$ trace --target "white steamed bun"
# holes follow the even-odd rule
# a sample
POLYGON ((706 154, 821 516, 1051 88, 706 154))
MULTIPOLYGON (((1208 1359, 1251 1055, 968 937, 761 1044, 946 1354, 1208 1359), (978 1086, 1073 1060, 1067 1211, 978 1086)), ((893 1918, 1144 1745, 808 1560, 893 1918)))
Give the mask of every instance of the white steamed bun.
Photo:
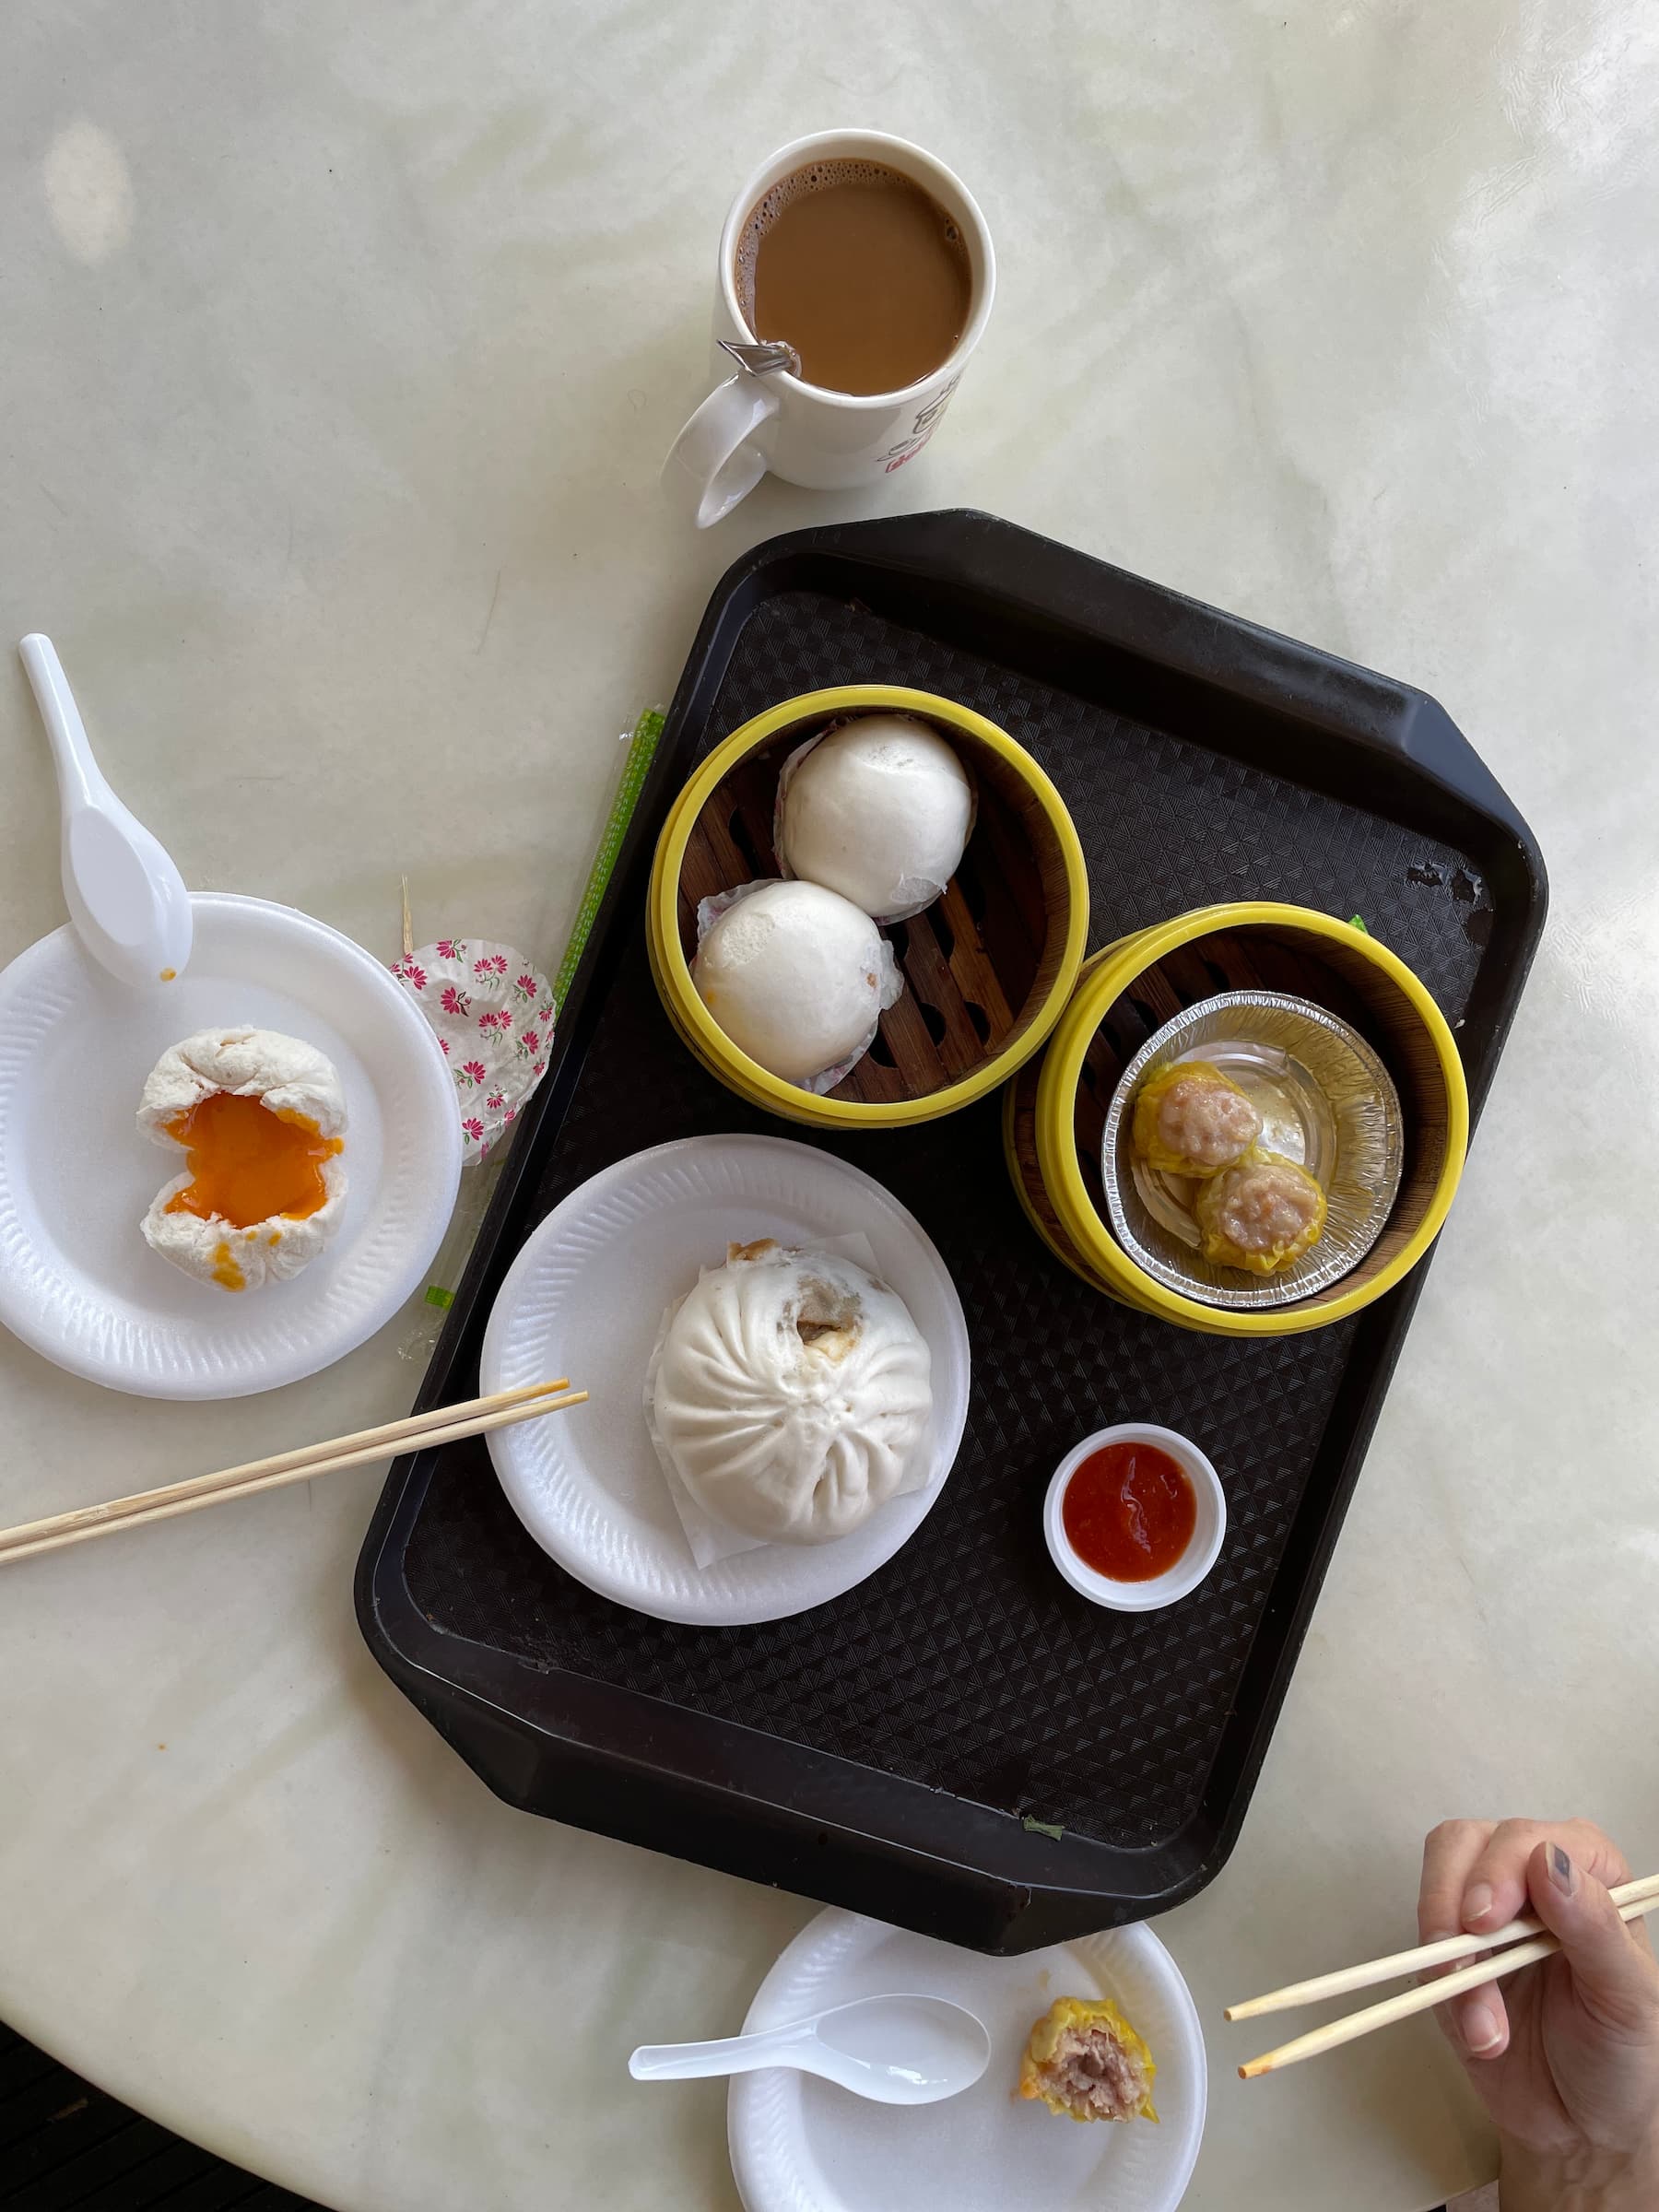
POLYGON ((830 1088, 869 1047, 883 1008, 896 1000, 902 988, 891 950, 866 912, 835 892, 808 882, 773 880, 745 888, 709 924, 691 966, 693 982, 711 1015, 739 1051, 784 1081, 814 1088, 830 1088))
POLYGON ((898 921, 915 914, 939 896, 960 863, 972 821, 972 791, 967 773, 952 747, 928 724, 909 714, 876 712, 855 718, 830 731, 786 765, 778 810, 778 850, 782 865, 794 876, 837 891, 880 922, 898 921))
POLYGON ((174 1205, 195 1180, 188 1168, 162 1185, 139 1224, 149 1248, 185 1274, 227 1290, 253 1289, 295 1276, 320 1255, 338 1231, 345 1216, 348 1177, 341 1153, 347 1126, 347 1104, 338 1072, 325 1054, 303 1040, 252 1026, 231 1026, 194 1033, 165 1051, 145 1082, 137 1112, 138 1127, 153 1140, 179 1153, 187 1147, 178 1133, 191 1111, 217 1093, 253 1099, 279 1119, 298 1124, 333 1149, 320 1167, 324 1203, 303 1215, 276 1212, 252 1221, 231 1223, 217 1214, 200 1215, 174 1205))
POLYGON ((900 1296, 851 1258, 823 1250, 786 1250, 771 1240, 730 1247, 725 1265, 705 1271, 669 1321, 650 1388, 650 1417, 659 1445, 699 1507, 727 1526, 767 1541, 817 1543, 848 1535, 902 1488, 914 1488, 918 1456, 927 1446, 932 1407, 929 1348, 900 1296))

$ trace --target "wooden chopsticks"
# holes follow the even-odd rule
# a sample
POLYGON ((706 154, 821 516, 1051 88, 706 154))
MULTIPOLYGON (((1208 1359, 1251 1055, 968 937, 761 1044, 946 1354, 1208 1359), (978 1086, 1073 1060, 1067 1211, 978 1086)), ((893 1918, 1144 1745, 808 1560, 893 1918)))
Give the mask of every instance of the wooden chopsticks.
MULTIPOLYGON (((1488 1934, 1453 1936, 1291 1985, 1225 2009, 1228 2021, 1238 2021, 1351 1992, 1479 1954, 1497 1952, 1459 1971, 1437 1978, 1309 2032, 1238 2067, 1241 2077, 1248 2080, 1312 2058, 1552 1955, 1561 1947, 1535 1918, 1524 1917, 1488 1934)), ((1611 1895, 1627 1923, 1659 1911, 1659 1876, 1651 1876, 1612 1889, 1611 1895)))
POLYGON ((584 1403, 587 1392, 568 1393, 568 1379, 560 1378, 436 1408, 353 1434, 0 1531, 0 1563, 53 1550, 133 1525, 157 1521, 294 1482, 302 1481, 395 1454, 414 1443, 423 1448, 442 1445, 584 1403))

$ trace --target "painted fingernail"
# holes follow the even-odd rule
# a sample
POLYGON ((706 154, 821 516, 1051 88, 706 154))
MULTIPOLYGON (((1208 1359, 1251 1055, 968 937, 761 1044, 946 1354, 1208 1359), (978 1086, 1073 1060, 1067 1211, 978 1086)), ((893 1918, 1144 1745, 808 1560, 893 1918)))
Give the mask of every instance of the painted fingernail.
POLYGON ((1465 2043, 1472 2055, 1480 2056, 1494 2050, 1502 2041, 1502 2030, 1495 2013, 1488 2004, 1477 2001, 1471 2004, 1465 2016, 1463 2026, 1465 2043))
POLYGON ((1548 1853, 1548 1870, 1553 1883, 1563 1895, 1570 1897, 1573 1895, 1576 1885, 1576 1874, 1572 1862, 1563 1848, 1558 1844, 1551 1844, 1548 1853))
POLYGON ((1464 1917, 1466 1924, 1485 1919, 1490 1912, 1493 1903, 1493 1893, 1490 1885, 1485 1882, 1477 1882, 1469 1888, 1465 1898, 1464 1917))

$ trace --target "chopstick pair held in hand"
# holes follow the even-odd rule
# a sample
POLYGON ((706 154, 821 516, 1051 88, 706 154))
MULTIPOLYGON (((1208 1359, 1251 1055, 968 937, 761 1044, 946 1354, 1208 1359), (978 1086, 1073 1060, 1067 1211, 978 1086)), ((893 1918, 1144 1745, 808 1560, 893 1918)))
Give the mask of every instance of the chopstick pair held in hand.
MULTIPOLYGON (((1238 2067, 1241 2078, 1250 2079, 1300 2063, 1554 1956, 1563 1948, 1563 1940, 1533 1913, 1491 1929, 1456 1935, 1362 1964, 1295 1983, 1227 2008, 1226 2018, 1234 2022, 1347 1994, 1412 1973, 1428 1973, 1463 1959, 1476 1963, 1424 1982, 1418 1986, 1309 2032, 1238 2067)), ((1626 1924, 1659 1911, 1659 1875, 1617 1886, 1607 1895, 1626 1924)), ((1559 1862, 1547 1861, 1563 1900, 1571 1900, 1574 1869, 1558 1843, 1539 1847, 1559 1853, 1559 1862)), ((1659 1969, 1643 1954, 1653 1982, 1656 2030, 1659 2027, 1659 1969)), ((1601 1930, 1603 1940, 1628 1941, 1611 1931, 1601 1930)), ((1502 2038, 1495 2035, 1491 2048, 1500 2049, 1502 2038)))
POLYGON ((586 1391, 568 1392, 567 1379, 558 1379, 443 1406, 343 1437, 0 1531, 0 1563, 60 1548, 125 1527, 168 1518, 239 1497, 353 1467, 395 1454, 408 1447, 442 1445, 585 1403, 586 1391))
POLYGON ((1659 1968, 1644 1930, 1630 1923, 1659 1907, 1659 1878, 1630 1883, 1628 1864, 1609 1838, 1588 1821, 1511 1820, 1443 1822, 1426 1841, 1418 1910, 1419 1948, 1337 1976, 1325 1976, 1233 2010, 1236 2017, 1360 1985, 1418 1966, 1434 1974, 1473 1950, 1500 1945, 1498 1954, 1300 2040, 1241 2069, 1247 2077, 1274 2070, 1431 2005, 1500 2137, 1503 2201, 1508 2212, 1559 2212, 1569 2203, 1608 2212, 1652 2212, 1659 2203, 1659 1968))

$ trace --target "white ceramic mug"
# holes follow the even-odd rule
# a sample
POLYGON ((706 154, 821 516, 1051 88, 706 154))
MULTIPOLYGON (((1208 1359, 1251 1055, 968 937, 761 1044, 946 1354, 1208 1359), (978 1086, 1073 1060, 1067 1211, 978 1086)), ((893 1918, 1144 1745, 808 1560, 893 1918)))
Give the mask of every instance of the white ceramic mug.
POLYGON ((848 130, 812 135, 782 147, 753 171, 733 201, 721 236, 713 322, 715 371, 731 368, 720 339, 752 342, 737 291, 736 255, 742 230, 751 211, 772 184, 815 159, 871 159, 898 171, 925 189, 957 223, 969 253, 972 304, 967 327, 949 357, 927 377, 894 393, 857 396, 816 386, 784 371, 728 375, 694 413, 675 442, 664 469, 665 483, 692 509, 698 527, 707 527, 728 514, 768 472, 808 488, 841 489, 877 482, 920 452, 933 433, 986 325, 994 292, 994 256, 981 210, 959 179, 937 159, 900 138, 875 132, 848 130))

